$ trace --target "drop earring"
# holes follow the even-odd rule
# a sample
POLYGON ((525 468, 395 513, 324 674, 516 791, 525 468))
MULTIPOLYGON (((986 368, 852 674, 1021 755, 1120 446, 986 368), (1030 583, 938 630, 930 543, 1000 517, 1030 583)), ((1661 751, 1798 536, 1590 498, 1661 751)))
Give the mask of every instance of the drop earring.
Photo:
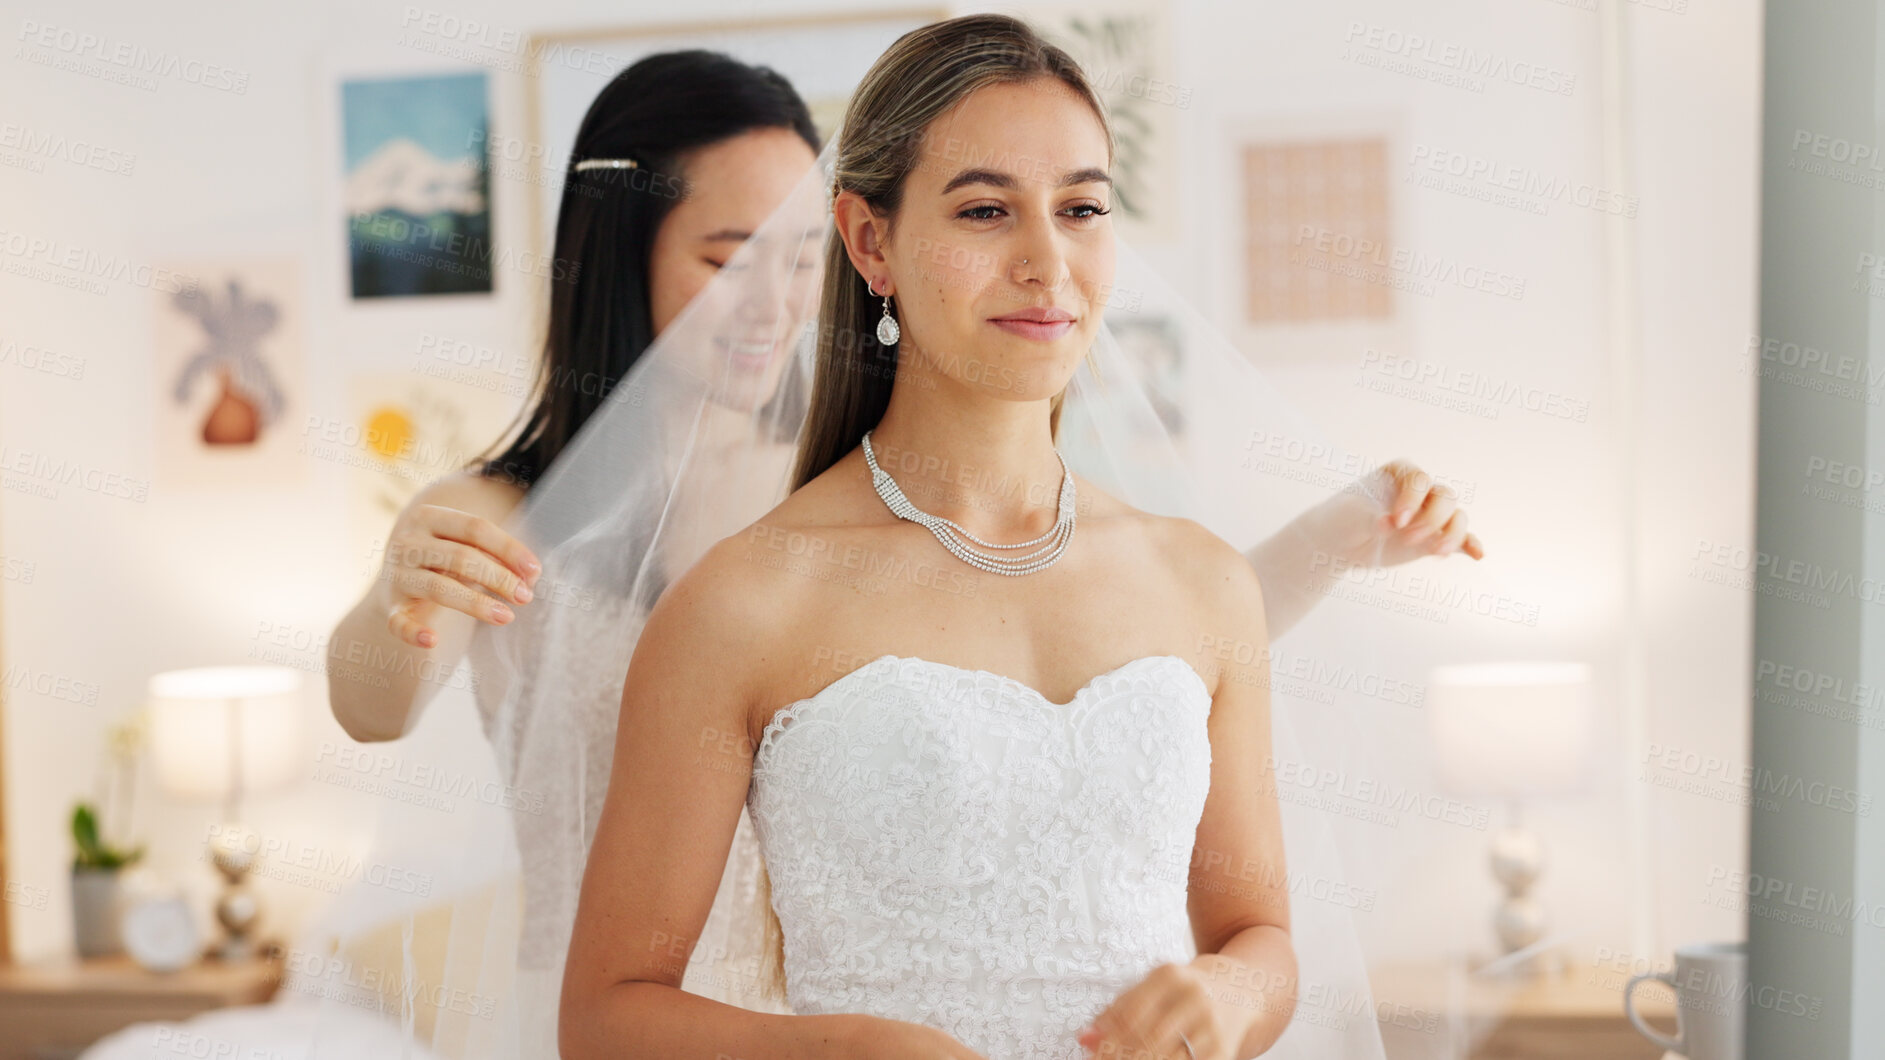
MULTIPOLYGON (((889 294, 883 296, 883 315, 877 324, 876 335, 881 345, 888 347, 896 346, 900 338, 900 328, 891 311, 889 294)), ((867 286, 874 295, 874 284, 867 286)))

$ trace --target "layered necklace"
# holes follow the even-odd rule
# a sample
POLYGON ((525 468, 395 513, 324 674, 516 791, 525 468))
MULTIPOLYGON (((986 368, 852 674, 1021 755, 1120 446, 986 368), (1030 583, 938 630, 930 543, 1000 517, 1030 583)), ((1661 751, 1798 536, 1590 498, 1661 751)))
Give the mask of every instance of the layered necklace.
POLYGON ((918 509, 904 494, 892 476, 882 469, 876 462, 868 430, 863 436, 862 446, 877 492, 892 513, 903 519, 925 526, 954 555, 978 569, 1003 575, 1020 576, 1046 568, 1058 559, 1072 538, 1075 522, 1075 485, 1073 476, 1057 446, 1054 451, 1063 468, 1063 478, 1059 494, 1057 521, 1047 533, 1030 541, 1013 544, 998 544, 984 541, 953 521, 918 509), (1013 555, 1014 550, 1030 548, 1037 550, 1023 555, 1013 555))

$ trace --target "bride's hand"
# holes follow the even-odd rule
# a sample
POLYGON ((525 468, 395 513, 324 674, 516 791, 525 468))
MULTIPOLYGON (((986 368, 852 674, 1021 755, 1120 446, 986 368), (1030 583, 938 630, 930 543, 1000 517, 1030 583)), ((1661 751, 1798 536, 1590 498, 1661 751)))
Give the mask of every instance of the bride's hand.
POLYGON ((1347 489, 1313 510, 1316 540, 1331 542, 1333 550, 1356 562, 1387 568, 1429 555, 1443 556, 1458 551, 1479 560, 1484 558, 1483 543, 1467 529, 1467 512, 1459 507, 1454 492, 1408 461, 1395 459, 1361 477, 1347 489))
POLYGON ((1095 1056, 1111 1060, 1231 1060, 1236 1043, 1228 1040, 1230 1035, 1208 993, 1204 976, 1193 965, 1169 963, 1154 968, 1143 980, 1124 992, 1079 1036, 1079 1043, 1095 1056))
POLYGON ((860 1016, 852 1029, 850 1041, 854 1044, 848 1055, 856 1060, 988 1060, 981 1055, 958 1041, 946 1032, 921 1024, 870 1016, 860 1016))

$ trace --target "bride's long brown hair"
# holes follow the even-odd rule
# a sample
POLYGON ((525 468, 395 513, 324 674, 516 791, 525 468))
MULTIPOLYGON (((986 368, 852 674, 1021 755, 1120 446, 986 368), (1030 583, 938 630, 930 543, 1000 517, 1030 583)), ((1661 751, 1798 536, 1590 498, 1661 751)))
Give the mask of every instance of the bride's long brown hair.
MULTIPOLYGON (((836 152, 832 192, 854 191, 894 228, 907 176, 917 167, 924 133, 934 121, 981 87, 1053 77, 1090 103, 1105 132, 1110 156, 1112 136, 1103 105, 1078 64, 1065 51, 1045 41, 1024 21, 1000 14, 975 14, 930 24, 899 37, 866 74, 847 107, 836 152)), ((898 356, 875 341, 875 328, 883 306, 851 263, 836 227, 828 236, 810 408, 799 441, 791 488, 801 487, 859 445, 863 433, 879 422, 889 402, 898 356)), ((1064 393, 1052 398, 1050 424, 1056 432, 1064 393)))
MULTIPOLYGON (((1003 14, 974 14, 930 24, 901 36, 872 66, 848 104, 837 148, 832 192, 853 191, 893 224, 908 175, 917 167, 924 131, 976 89, 1049 77, 1074 90, 1091 105, 1105 132, 1110 154, 1112 135, 1104 108, 1079 65, 1063 50, 1045 41, 1025 22, 1003 14)), ((857 445, 863 433, 878 424, 889 402, 896 371, 896 353, 876 343, 875 328, 882 304, 851 264, 836 228, 828 237, 810 407, 800 437, 791 485, 794 491, 830 467, 857 445)), ((761 864, 758 895, 765 908, 765 938, 759 978, 771 998, 785 999, 783 934, 770 898, 770 880, 761 864)), ((1057 435, 1064 391, 1051 399, 1050 429, 1057 435)))

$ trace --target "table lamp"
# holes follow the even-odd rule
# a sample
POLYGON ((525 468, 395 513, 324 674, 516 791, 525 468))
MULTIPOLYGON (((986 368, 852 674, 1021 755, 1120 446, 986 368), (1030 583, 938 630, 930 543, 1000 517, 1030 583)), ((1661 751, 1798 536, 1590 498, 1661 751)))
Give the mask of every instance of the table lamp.
MULTIPOLYGON (((1578 662, 1500 662, 1436 667, 1430 675, 1427 701, 1439 785, 1460 795, 1497 798, 1507 805, 1507 821, 1492 839, 1491 866, 1505 893, 1494 914, 1494 927, 1506 957, 1536 944, 1544 935, 1548 917, 1531 892, 1543 868, 1543 848, 1537 836, 1523 825, 1518 809, 1524 799, 1575 792, 1585 787, 1591 754, 1593 712, 1590 667, 1578 662)), ((1536 953, 1512 961, 1518 972, 1549 973, 1559 965, 1556 954, 1536 953)))
POLYGON ((285 785, 296 777, 299 763, 299 672, 282 666, 219 666, 163 672, 149 678, 150 744, 158 783, 167 793, 179 799, 221 801, 224 822, 210 841, 211 859, 226 881, 215 911, 225 934, 219 955, 228 960, 244 959, 255 951, 254 929, 260 917, 259 903, 244 881, 261 847, 247 841, 248 832, 239 822, 241 798, 285 785))

